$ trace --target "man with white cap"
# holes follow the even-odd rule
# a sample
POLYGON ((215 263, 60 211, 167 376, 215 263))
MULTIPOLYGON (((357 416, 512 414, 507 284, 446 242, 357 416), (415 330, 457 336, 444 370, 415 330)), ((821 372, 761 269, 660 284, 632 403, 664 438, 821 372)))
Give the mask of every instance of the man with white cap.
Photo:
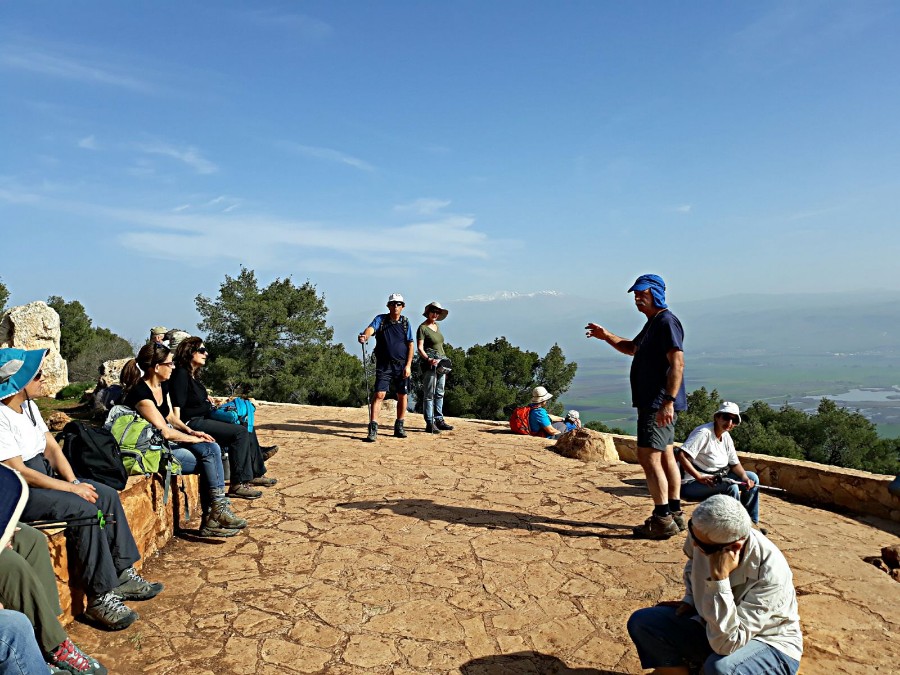
POLYGON ((758 478, 756 474, 745 470, 738 459, 733 441, 729 432, 742 422, 739 407, 734 402, 724 402, 714 415, 713 422, 698 426, 690 434, 681 447, 678 456, 685 473, 681 487, 682 496, 689 500, 702 501, 715 494, 725 494, 739 500, 747 510, 753 523, 759 525, 759 497, 758 478))
POLYGON ((803 645, 796 595, 790 568, 782 553, 768 538, 752 529, 748 513, 736 500, 724 495, 714 495, 696 507, 688 524, 689 534, 683 549, 688 559, 683 574, 685 593, 681 601, 668 601, 636 611, 628 620, 627 629, 635 645, 643 668, 653 668, 656 675, 687 675, 701 671, 708 675, 794 675, 799 669, 803 645))
POLYGON ((382 403, 389 388, 393 385, 397 395, 397 417, 394 427, 394 436, 405 439, 407 434, 404 428, 404 420, 407 406, 408 386, 414 352, 413 334, 408 319, 401 314, 406 303, 400 293, 392 293, 388 299, 387 306, 389 313, 377 315, 358 337, 360 343, 365 344, 373 334, 376 338, 376 345, 373 351, 376 359, 375 388, 370 408, 370 419, 366 441, 374 442, 377 436, 379 415, 382 403))
POLYGON ((619 352, 633 357, 630 375, 633 405, 638 411, 637 437, 638 459, 644 471, 654 504, 653 514, 641 525, 633 528, 635 536, 656 539, 666 539, 685 529, 680 500, 680 469, 674 455, 674 429, 677 413, 688 408, 683 378, 684 363, 683 350, 684 331, 679 320, 668 308, 665 297, 665 282, 658 275, 646 274, 639 277, 627 292, 633 292, 636 308, 648 319, 636 337, 630 340, 614 334, 598 324, 590 323, 586 326, 587 336, 604 340, 619 352))
POLYGON ((165 335, 168 329, 163 326, 156 326, 151 329, 149 342, 155 342, 165 344, 165 335))

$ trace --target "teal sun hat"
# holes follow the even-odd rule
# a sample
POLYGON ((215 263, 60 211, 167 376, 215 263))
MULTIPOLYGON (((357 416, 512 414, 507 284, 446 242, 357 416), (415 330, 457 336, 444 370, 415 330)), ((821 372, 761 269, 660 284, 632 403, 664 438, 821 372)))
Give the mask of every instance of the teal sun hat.
POLYGON ((44 358, 49 350, 45 349, 27 350, 12 348, 0 349, 0 400, 10 397, 20 392, 30 383, 41 368, 44 358))

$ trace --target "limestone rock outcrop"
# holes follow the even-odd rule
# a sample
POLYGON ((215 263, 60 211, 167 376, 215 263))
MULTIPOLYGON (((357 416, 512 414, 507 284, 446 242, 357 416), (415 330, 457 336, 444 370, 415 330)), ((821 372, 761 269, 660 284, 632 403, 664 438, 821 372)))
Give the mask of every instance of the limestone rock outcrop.
POLYGON ((120 384, 120 374, 123 367, 130 359, 130 357, 120 359, 106 360, 99 368, 99 372, 100 376, 96 387, 99 389, 111 386, 115 384, 120 384))
POLYGON ((6 311, 0 319, 0 348, 37 349, 50 349, 42 367, 43 375, 44 395, 53 396, 61 389, 69 384, 67 362, 60 356, 60 319, 56 311, 43 302, 37 301, 25 305, 14 307, 6 311))
POLYGON ((578 459, 586 462, 595 461, 606 463, 618 463, 620 459, 614 440, 611 435, 587 429, 578 429, 564 433, 553 447, 554 451, 566 457, 578 459))

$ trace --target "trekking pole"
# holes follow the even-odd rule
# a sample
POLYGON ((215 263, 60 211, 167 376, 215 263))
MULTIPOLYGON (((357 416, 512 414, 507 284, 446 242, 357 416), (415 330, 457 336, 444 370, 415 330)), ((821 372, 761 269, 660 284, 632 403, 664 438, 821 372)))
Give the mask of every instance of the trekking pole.
POLYGON ((369 413, 369 421, 372 422, 372 404, 369 383, 368 366, 367 368, 368 362, 366 352, 365 343, 361 343, 364 372, 364 377, 366 385, 367 399, 367 405, 369 413))
POLYGON ((436 409, 436 398, 437 378, 439 377, 437 373, 437 365, 432 365, 433 374, 432 391, 432 434, 436 433, 435 418, 434 414, 436 409))
MULTIPOLYGON (((747 487, 748 483, 745 481, 740 481, 726 477, 721 478, 721 482, 728 484, 732 484, 737 485, 743 487, 747 487)), ((784 489, 768 485, 764 485, 757 483, 756 487, 762 490, 777 492, 787 492, 784 489)))

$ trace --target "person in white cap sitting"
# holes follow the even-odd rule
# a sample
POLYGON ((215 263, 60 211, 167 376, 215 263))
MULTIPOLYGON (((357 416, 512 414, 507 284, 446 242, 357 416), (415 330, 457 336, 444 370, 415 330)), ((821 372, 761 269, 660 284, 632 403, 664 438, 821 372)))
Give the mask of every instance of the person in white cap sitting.
POLYGON ((439 302, 433 301, 426 306, 422 315, 427 319, 419 325, 416 334, 416 340, 423 377, 422 385, 423 415, 425 419, 427 433, 435 433, 452 430, 452 426, 446 423, 443 416, 443 403, 446 379, 446 372, 438 373, 437 367, 442 359, 447 357, 444 351, 444 339, 437 322, 442 321, 447 317, 449 311, 441 306, 439 302))
POLYGON ((401 314, 406 304, 401 294, 395 293, 389 296, 387 306, 389 313, 377 315, 358 337, 360 343, 365 344, 371 336, 376 335, 376 345, 373 351, 376 359, 375 388, 370 408, 370 419, 366 441, 374 442, 377 436, 379 415, 382 403, 389 388, 393 385, 397 395, 397 417, 394 427, 394 436, 405 439, 407 435, 404 426, 408 395, 408 386, 414 352, 414 342, 409 320, 401 314))
POLYGON ((665 601, 637 611, 627 621, 627 630, 636 647, 641 665, 659 675, 688 675, 701 672, 705 675, 794 675, 798 672, 803 649, 803 640, 792 572, 782 552, 767 538, 753 529, 747 512, 737 501, 723 495, 714 495, 696 507, 688 524, 689 534, 682 549, 688 559, 683 572, 685 591, 681 601, 665 601))
POLYGON ((747 510, 753 523, 759 525, 759 498, 758 477, 755 473, 745 470, 738 459, 733 441, 729 432, 742 422, 739 407, 734 402, 724 402, 714 415, 713 422, 698 426, 690 434, 677 454, 684 471, 681 492, 684 498, 695 501, 702 501, 715 494, 725 494, 739 500, 747 510))

